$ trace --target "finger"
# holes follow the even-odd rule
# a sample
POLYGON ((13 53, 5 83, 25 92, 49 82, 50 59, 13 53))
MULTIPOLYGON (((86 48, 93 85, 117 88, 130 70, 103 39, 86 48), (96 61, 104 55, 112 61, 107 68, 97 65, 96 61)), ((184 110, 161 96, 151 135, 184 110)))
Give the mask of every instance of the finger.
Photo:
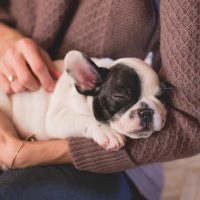
POLYGON ((19 43, 19 47, 28 64, 29 64, 32 70, 37 77, 44 88, 49 91, 53 91, 53 90, 55 86, 55 82, 51 76, 48 70, 47 65, 42 58, 37 47, 34 43, 28 42, 30 43, 23 43, 20 45, 19 43))
POLYGON ((23 92, 27 89, 22 85, 20 83, 16 78, 14 81, 10 83, 10 85, 12 89, 14 92, 14 93, 18 93, 23 92))
POLYGON ((9 76, 16 76, 15 72, 13 68, 9 66, 6 60, 7 59, 2 59, 0 62, 1 70, 0 68, 1 74, 2 74, 8 79, 9 76))
POLYGON ((41 47, 40 49, 40 53, 42 57, 47 65, 49 71, 53 78, 56 80, 61 76, 62 72, 56 68, 55 64, 53 63, 50 57, 46 51, 44 51, 41 47))
MULTIPOLYGON (((34 91, 40 88, 40 86, 39 82, 35 76, 33 74, 27 65, 25 60, 23 56, 20 54, 16 52, 15 52, 9 60, 8 65, 13 67, 15 71, 17 77, 19 81, 16 87, 18 88, 19 84, 19 83, 24 86, 19 88, 23 88, 24 87, 27 88, 29 90, 34 91)), ((21 89, 20 90, 21 92, 21 89)))
POLYGON ((14 93, 21 92, 25 91, 25 89, 17 80, 18 78, 17 75, 16 75, 14 70, 8 62, 8 61, 9 60, 4 58, 1 62, 3 67, 2 67, 1 71, 3 75, 6 79, 7 86, 5 87, 10 88, 11 88, 13 94, 14 91, 14 93), (15 77, 15 80, 12 82, 11 83, 8 79, 9 76, 11 76, 15 77), (18 82, 16 83, 15 83, 16 81, 18 82))
POLYGON ((10 85, 10 83, 7 79, 3 74, 0 74, 0 88, 4 93, 8 94, 12 94, 13 93, 12 89, 10 85))

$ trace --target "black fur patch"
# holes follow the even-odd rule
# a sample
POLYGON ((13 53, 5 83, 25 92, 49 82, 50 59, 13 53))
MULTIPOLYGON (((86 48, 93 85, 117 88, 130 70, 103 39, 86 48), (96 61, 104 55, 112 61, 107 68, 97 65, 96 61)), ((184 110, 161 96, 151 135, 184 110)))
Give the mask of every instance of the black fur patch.
POLYGON ((103 83, 97 96, 94 97, 93 104, 93 109, 95 118, 99 121, 106 123, 107 121, 112 119, 115 114, 120 114, 125 112, 137 102, 140 96, 141 91, 140 86, 140 79, 138 75, 135 71, 135 70, 123 64, 117 64, 110 69, 107 75, 107 78, 103 83))

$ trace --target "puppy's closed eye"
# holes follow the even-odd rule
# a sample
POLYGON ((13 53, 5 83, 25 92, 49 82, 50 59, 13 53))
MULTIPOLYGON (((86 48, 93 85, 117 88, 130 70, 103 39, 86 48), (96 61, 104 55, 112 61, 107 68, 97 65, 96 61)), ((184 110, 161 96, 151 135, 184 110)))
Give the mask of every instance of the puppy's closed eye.
POLYGON ((130 96, 127 95, 122 93, 113 93, 112 95, 112 99, 120 102, 123 101, 130 101, 131 100, 130 96))

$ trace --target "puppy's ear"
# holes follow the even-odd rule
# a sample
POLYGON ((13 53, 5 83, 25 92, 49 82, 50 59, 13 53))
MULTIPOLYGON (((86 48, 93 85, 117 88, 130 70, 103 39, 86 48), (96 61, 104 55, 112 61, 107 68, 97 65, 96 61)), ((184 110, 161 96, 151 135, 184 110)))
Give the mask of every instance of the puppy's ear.
POLYGON ((67 53, 64 60, 65 66, 65 68, 68 74, 73 78, 75 82, 75 86, 78 92, 85 95, 93 96, 97 95, 101 85, 105 79, 107 74, 108 69, 98 67, 87 55, 82 53, 74 50, 67 53))

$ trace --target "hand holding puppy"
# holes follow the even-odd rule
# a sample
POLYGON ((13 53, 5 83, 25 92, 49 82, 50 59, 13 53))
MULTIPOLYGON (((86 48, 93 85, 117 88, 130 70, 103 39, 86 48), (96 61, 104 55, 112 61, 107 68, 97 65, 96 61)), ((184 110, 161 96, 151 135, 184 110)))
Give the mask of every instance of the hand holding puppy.
POLYGON ((4 44, 1 44, 1 46, 4 46, 4 50, 1 54, 0 61, 0 89, 8 94, 13 93, 22 92, 26 90, 34 91, 40 88, 40 84, 48 91, 52 92, 55 85, 55 81, 60 75, 59 71, 56 69, 47 52, 38 45, 31 39, 24 37, 17 32, 9 28, 4 25, 1 25, 11 37, 5 36, 4 44))

